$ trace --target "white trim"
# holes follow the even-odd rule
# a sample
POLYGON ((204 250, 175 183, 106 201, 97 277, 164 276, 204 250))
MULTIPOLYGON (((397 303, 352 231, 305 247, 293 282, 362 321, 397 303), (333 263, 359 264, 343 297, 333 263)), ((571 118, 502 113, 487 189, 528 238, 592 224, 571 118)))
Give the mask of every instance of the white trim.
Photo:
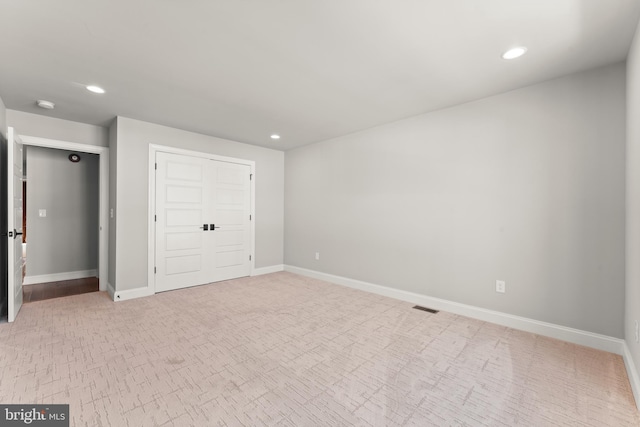
POLYGON ((113 301, 122 301, 154 295, 154 292, 147 287, 141 287, 143 288, 130 289, 132 290, 115 291, 113 294, 113 301))
POLYGON ((429 307, 435 309, 449 312, 541 335, 622 355, 624 343, 622 339, 612 337, 522 317, 428 296, 378 285, 366 282, 292 266, 285 265, 285 271, 330 282, 336 284, 377 294, 429 307))
POLYGON ((108 295, 109 295, 111 299, 115 301, 115 290, 111 283, 107 283, 107 289, 108 295))
POLYGON ((80 279, 85 278, 93 277, 97 277, 97 272, 96 268, 91 270, 87 270, 67 272, 48 274, 43 275, 27 276, 24 277, 23 285, 31 285, 35 284, 59 281, 80 279))
POLYGON ((99 237, 98 241, 99 251, 98 259, 99 271, 99 291, 107 291, 108 272, 109 236, 109 171, 109 148, 105 147, 66 141, 57 140, 32 136, 20 135, 24 145, 31 146, 35 146, 81 152, 95 154, 99 155, 99 190, 100 194, 99 199, 99 237))
POLYGON ((623 357, 629 379, 635 400, 637 408, 640 409, 640 377, 637 370, 632 357, 626 341, 625 341, 623 345, 623 357))
POLYGON ((284 265, 282 264, 278 264, 280 265, 276 265, 265 267, 257 268, 253 270, 251 276, 256 276, 274 273, 284 271, 284 265))
POLYGON ((250 183, 251 199, 250 213, 251 217, 250 240, 251 238, 250 246, 251 258, 249 275, 253 277, 255 269, 255 224, 256 220, 255 209, 255 184, 256 180, 255 167, 255 161, 229 157, 203 152, 195 151, 172 147, 153 144, 149 143, 149 148, 148 171, 149 169, 148 204, 148 274, 147 287, 142 289, 147 289, 150 295, 155 293, 155 224, 152 220, 155 214, 155 190, 156 184, 155 163, 156 153, 161 152, 190 156, 225 162, 245 165, 249 166, 252 179, 250 183))
POLYGON ((147 251, 148 257, 147 280, 147 289, 151 294, 155 293, 155 249, 155 221, 153 219, 155 215, 155 193, 156 183, 155 164, 156 152, 158 151, 153 144, 149 144, 149 150, 148 167, 149 175, 148 184, 149 182, 148 191, 148 246, 147 251))
POLYGON ((249 164, 250 168, 251 179, 250 182, 250 214, 251 218, 250 229, 250 250, 251 254, 250 265, 250 270, 249 275, 252 276, 255 274, 255 261, 256 255, 255 244, 256 246, 255 237, 255 233, 256 229, 255 226, 256 222, 255 209, 255 198, 256 200, 255 187, 256 178, 255 169, 255 162, 251 160, 249 164))

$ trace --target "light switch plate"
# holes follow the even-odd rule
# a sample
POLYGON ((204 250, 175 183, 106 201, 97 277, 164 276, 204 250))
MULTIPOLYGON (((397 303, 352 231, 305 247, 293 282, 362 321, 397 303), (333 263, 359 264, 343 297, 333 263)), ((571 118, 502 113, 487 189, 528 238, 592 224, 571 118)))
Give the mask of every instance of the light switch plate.
POLYGON ((47 216, 47 212, 46 209, 39 209, 39 217, 45 217, 47 216))

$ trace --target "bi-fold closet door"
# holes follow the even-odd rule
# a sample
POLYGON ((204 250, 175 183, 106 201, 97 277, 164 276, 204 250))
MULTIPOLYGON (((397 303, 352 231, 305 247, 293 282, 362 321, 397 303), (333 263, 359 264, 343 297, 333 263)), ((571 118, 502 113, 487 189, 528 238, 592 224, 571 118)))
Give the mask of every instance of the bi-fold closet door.
POLYGON ((160 292, 250 275, 251 238, 250 229, 251 196, 250 175, 250 166, 246 165, 183 155, 158 152, 156 156, 156 173, 155 222, 156 226, 155 291, 160 292))

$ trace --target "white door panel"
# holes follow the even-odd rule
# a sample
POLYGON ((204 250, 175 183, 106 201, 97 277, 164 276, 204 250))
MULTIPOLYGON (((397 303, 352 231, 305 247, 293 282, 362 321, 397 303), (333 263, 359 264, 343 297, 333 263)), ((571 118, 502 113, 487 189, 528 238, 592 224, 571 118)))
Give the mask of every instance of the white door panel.
MULTIPOLYGON (((186 161, 183 159, 176 159, 173 161, 167 161, 166 165, 165 174, 166 178, 170 180, 174 179, 180 181, 191 181, 197 183, 203 182, 203 163, 197 164, 193 162, 186 161)), ((182 158, 186 156, 178 156, 182 158)))
POLYGON ((231 163, 217 162, 217 182, 218 186, 222 186, 225 184, 236 185, 234 186, 242 185, 245 181, 249 179, 249 176, 245 174, 244 168, 248 166, 235 164, 231 163))
POLYGON ((216 212, 216 217, 219 224, 226 227, 233 226, 242 226, 245 221, 245 214, 244 210, 239 210, 218 209, 216 212))
POLYGON ((166 187, 166 202, 170 203, 201 204, 203 200, 202 197, 202 188, 191 187, 187 186, 170 185, 166 187))
POLYGON ((203 208, 201 203, 198 208, 188 209, 182 209, 168 208, 164 210, 166 221, 165 226, 170 227, 181 227, 179 226, 188 227, 199 227, 203 222, 203 208))
POLYGON ((218 280, 226 280, 250 275, 250 222, 249 218, 251 197, 250 196, 250 167, 246 165, 219 162, 215 162, 217 180, 215 180, 213 191, 215 224, 220 227, 215 232, 214 248, 216 260, 214 277, 218 280))
POLYGON ((13 323, 23 303, 23 294, 22 287, 24 266, 25 261, 22 256, 22 231, 23 209, 23 148, 19 137, 11 126, 8 130, 7 155, 8 190, 8 201, 7 224, 9 242, 8 247, 8 321, 13 323))
POLYGON ((202 256, 198 254, 194 255, 168 257, 165 260, 165 267, 166 265, 165 274, 168 275, 180 275, 190 273, 197 273, 201 271, 203 267, 202 264, 202 256))
POLYGON ((201 230, 206 204, 204 199, 205 179, 204 173, 206 162, 201 159, 157 152, 156 191, 156 264, 155 283, 157 292, 207 283, 208 276, 203 259, 205 252, 205 237, 201 230))
POLYGON ((220 205, 243 206, 244 202, 244 191, 240 190, 219 189, 218 196, 218 204, 220 205))
POLYGON ((200 232, 181 232, 183 233, 178 232, 176 233, 165 233, 165 250, 168 251, 186 250, 193 249, 202 249, 202 237, 200 232))
POLYGON ((218 252, 217 257, 217 267, 220 268, 235 267, 240 266, 244 264, 244 251, 240 250, 235 251, 224 251, 218 252))
POLYGON ((216 230, 218 242, 217 245, 220 249, 221 248, 232 246, 244 246, 244 234, 243 230, 220 230, 216 230))

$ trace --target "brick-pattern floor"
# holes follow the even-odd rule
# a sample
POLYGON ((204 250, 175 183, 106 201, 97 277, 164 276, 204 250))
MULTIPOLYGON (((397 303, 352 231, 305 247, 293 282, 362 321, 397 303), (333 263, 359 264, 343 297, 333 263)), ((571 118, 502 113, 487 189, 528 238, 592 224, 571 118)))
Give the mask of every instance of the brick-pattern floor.
POLYGON ((411 304, 287 273, 278 273, 170 292, 114 304, 101 292, 25 304, 14 324, 0 324, 0 403, 69 403, 72 426, 512 426, 639 426, 640 422, 621 356, 611 354, 447 313, 432 314, 413 309, 411 304))

